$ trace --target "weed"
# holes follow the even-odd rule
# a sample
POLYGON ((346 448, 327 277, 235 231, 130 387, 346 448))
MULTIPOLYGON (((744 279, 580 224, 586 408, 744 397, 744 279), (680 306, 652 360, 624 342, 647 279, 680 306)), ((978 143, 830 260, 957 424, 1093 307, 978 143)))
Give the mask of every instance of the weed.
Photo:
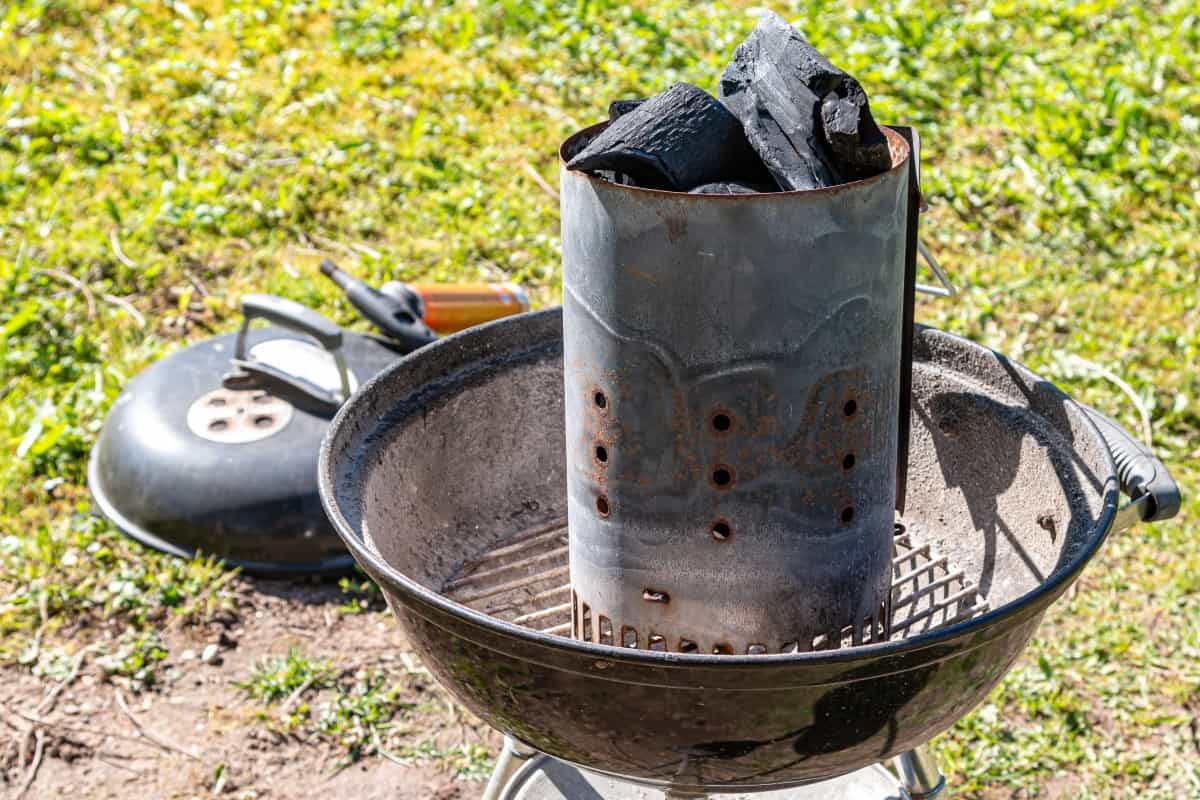
POLYGON ((137 691, 153 686, 160 681, 159 666, 166 660, 168 653, 157 632, 129 630, 121 634, 114 649, 98 657, 97 662, 110 678, 125 678, 129 687, 137 691))
POLYGON ((377 585, 357 569, 354 577, 344 577, 339 579, 339 587, 344 595, 348 597, 347 601, 340 607, 341 612, 347 614, 357 614, 369 610, 379 611, 386 608, 381 591, 377 585))
POLYGON ((266 657, 253 666, 250 677, 237 685, 250 696, 267 706, 278 700, 291 698, 297 691, 305 689, 319 690, 328 686, 334 674, 328 660, 310 660, 296 647, 291 647, 285 657, 266 657))

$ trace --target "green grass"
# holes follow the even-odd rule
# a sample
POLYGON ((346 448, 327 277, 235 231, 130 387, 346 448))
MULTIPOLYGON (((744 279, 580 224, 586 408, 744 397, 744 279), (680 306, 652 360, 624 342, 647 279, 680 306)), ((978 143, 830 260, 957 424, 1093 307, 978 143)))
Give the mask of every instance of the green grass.
MULTIPOLYGON (((359 324, 314 269, 320 253, 332 254, 369 279, 519 280, 540 304, 558 302, 558 205, 526 175, 527 165, 555 182, 555 145, 616 97, 643 95, 682 79, 710 88, 734 46, 753 24, 748 5, 736 2, 384 3, 379 0, 298 0, 288 3, 11 0, 0 7, 0 453, 0 661, 47 671, 86 644, 122 664, 121 646, 132 648, 129 679, 155 662, 148 636, 177 615, 191 625, 226 601, 219 566, 152 555, 86 515, 85 455, 118 388, 146 364, 192 338, 233 328, 240 292, 269 290, 317 306, 341 323, 359 324)), ((1121 374, 1151 412, 1155 443, 1187 488, 1200 476, 1199 312, 1200 20, 1191 2, 1007 2, 986 6, 915 0, 778 3, 818 44, 863 80, 880 120, 913 123, 924 139, 925 236, 964 290, 960 299, 921 302, 919 317, 1005 351, 1134 428, 1132 405, 1081 358, 1121 374)), ((1048 779, 1080 796, 1199 796, 1200 592, 1197 503, 1190 500, 1180 522, 1136 530, 1113 541, 1072 598, 1055 607, 1032 650, 988 703, 937 744, 962 796, 1033 796, 1048 779)))
POLYGON ((247 680, 238 684, 248 695, 267 706, 279 700, 299 699, 301 693, 309 689, 320 690, 331 684, 333 676, 330 662, 323 660, 312 660, 303 655, 299 648, 292 647, 284 657, 268 657, 255 664, 247 680))
POLYGON ((270 732, 308 742, 324 742, 333 745, 341 754, 334 767, 339 769, 368 756, 380 756, 399 761, 437 761, 453 774, 470 779, 483 779, 491 765, 490 754, 477 743, 469 742, 447 748, 438 746, 433 736, 438 726, 429 726, 429 720, 449 715, 456 721, 460 712, 455 708, 447 709, 444 698, 428 694, 429 682, 422 672, 386 668, 378 665, 335 668, 328 660, 308 658, 298 647, 291 647, 286 655, 267 657, 254 664, 247 678, 236 685, 251 699, 259 702, 258 721, 270 732))

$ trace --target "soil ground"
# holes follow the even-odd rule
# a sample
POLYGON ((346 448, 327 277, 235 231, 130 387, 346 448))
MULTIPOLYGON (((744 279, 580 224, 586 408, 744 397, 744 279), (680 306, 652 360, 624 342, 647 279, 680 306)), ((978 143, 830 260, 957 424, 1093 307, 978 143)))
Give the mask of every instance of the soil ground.
MULTIPOLYGON (((111 800, 224 796, 285 800, 316 795, 364 800, 444 800, 477 796, 483 787, 479 780, 458 777, 435 754, 471 741, 496 752, 501 738, 451 702, 410 655, 402 634, 387 611, 376 607, 351 616, 339 612, 346 598, 335 584, 290 585, 283 582, 242 579, 236 612, 220 615, 203 630, 169 632, 164 638, 172 660, 162 666, 170 678, 155 689, 135 694, 104 678, 102 671, 86 662, 56 697, 50 697, 56 684, 19 669, 0 670, 0 730, 5 796, 32 798, 105 798, 111 800), (408 736, 424 744, 429 757, 398 759, 374 757, 345 765, 345 750, 335 743, 274 732, 240 686, 261 659, 283 655, 291 648, 301 649, 308 658, 329 660, 334 670, 353 671, 379 666, 403 680, 403 699, 412 703, 402 720, 408 736), (23 738, 29 754, 37 748, 31 726, 43 729, 43 753, 34 783, 22 793, 29 757, 20 757, 23 738), (218 656, 206 663, 199 658, 210 643, 218 647, 218 656)), ((317 708, 327 691, 313 692, 309 704, 317 708)))

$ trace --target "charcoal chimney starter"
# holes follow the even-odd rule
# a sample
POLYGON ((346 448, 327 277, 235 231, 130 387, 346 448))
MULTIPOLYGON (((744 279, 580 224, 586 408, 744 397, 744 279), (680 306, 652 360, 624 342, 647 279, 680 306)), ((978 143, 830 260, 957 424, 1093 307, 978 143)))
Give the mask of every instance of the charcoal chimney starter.
POLYGON ((886 128, 893 168, 867 179, 823 189, 742 195, 689 194, 624 187, 564 166, 604 126, 595 126, 572 136, 561 147, 565 397, 570 572, 574 637, 616 646, 684 652, 755 654, 821 649, 886 639, 894 520, 909 168, 909 148, 901 136, 886 128))

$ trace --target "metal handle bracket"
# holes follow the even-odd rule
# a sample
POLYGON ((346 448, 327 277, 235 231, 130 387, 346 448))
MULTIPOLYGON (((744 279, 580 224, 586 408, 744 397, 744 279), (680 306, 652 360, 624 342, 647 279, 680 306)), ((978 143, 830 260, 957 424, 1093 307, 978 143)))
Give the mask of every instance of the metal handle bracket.
POLYGON ((315 311, 297 302, 273 295, 261 294, 247 294, 240 300, 244 319, 237 333, 233 363, 234 369, 224 380, 227 388, 247 388, 251 384, 276 391, 288 396, 283 399, 294 400, 297 393, 302 394, 300 405, 306 400, 325 410, 334 410, 352 394, 348 369, 342 350, 343 337, 341 328, 315 311), (334 397, 268 365, 257 362, 247 354, 246 346, 247 336, 252 320, 259 318, 310 336, 334 358, 340 384, 340 397, 334 397))

